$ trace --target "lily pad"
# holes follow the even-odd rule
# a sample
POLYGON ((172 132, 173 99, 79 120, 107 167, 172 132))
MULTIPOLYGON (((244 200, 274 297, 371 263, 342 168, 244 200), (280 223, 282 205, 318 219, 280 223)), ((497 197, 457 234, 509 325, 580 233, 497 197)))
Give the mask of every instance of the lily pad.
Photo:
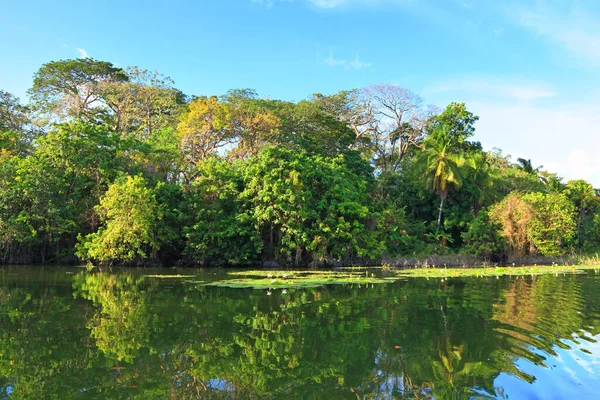
POLYGON ((207 286, 238 288, 270 289, 283 288, 300 288, 317 287, 326 285, 368 284, 372 284, 389 283, 400 278, 385 279, 369 276, 364 273, 344 273, 332 271, 238 271, 228 273, 234 276, 245 276, 242 278, 229 279, 208 283, 207 286))

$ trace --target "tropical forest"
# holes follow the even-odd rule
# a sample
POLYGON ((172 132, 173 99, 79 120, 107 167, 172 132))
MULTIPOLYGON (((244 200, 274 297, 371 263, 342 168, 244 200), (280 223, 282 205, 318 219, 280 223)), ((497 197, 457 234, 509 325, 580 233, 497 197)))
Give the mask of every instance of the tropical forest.
POLYGON ((329 94, 316 93, 305 100, 293 102, 264 98, 251 89, 234 89, 219 95, 187 94, 177 89, 171 78, 137 67, 119 68, 108 62, 84 58, 47 62, 35 73, 26 103, 4 91, 0 92, 0 262, 10 264, 40 263, 154 266, 253 266, 268 265, 303 266, 378 265, 433 255, 469 256, 481 263, 508 264, 530 256, 554 257, 593 253, 600 248, 600 196, 586 180, 565 180, 529 159, 512 160, 498 149, 485 151, 482 144, 472 139, 479 119, 464 103, 453 102, 443 107, 426 106, 418 94, 397 85, 381 84, 329 94))

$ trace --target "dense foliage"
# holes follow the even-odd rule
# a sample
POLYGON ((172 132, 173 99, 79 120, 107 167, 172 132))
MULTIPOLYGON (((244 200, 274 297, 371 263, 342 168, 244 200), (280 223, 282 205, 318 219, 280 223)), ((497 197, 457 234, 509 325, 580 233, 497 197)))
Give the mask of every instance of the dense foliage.
POLYGON ((220 97, 185 96, 168 77, 135 67, 124 69, 90 58, 47 63, 35 74, 27 106, 12 95, 0 90, 0 263, 14 263, 88 261, 101 264, 255 265, 266 261, 297 265, 376 262, 401 256, 464 252, 495 262, 529 254, 556 256, 571 252, 594 251, 600 247, 600 203, 598 190, 584 180, 566 182, 523 158, 514 163, 499 151, 485 152, 480 143, 471 140, 478 118, 461 103, 451 103, 442 111, 424 108, 420 96, 397 86, 379 85, 327 95, 318 94, 297 103, 261 98, 251 89, 233 90, 220 97))

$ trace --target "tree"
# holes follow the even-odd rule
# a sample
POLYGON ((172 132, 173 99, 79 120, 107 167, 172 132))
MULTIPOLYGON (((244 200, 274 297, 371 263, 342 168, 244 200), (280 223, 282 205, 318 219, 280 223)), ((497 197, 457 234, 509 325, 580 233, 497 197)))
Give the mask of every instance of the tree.
POLYGON ((195 174, 194 170, 194 166, 201 161, 211 156, 216 155, 218 150, 234 143, 235 137, 230 127, 231 121, 231 117, 230 110, 214 96, 210 98, 199 98, 191 102, 188 106, 188 112, 183 115, 177 129, 180 140, 180 146, 184 160, 188 167, 188 182, 191 182, 195 174))
POLYGON ((474 124, 479 120, 479 116, 475 115, 466 109, 466 105, 462 103, 451 102, 441 114, 432 117, 431 121, 431 125, 429 128, 433 130, 438 127, 443 126, 447 126, 447 133, 457 145, 461 146, 465 150, 469 150, 474 147, 480 149, 481 145, 478 143, 474 143, 468 142, 468 139, 472 137, 475 131, 474 124))
POLYGON ((577 233, 578 245, 581 246, 584 240, 582 229, 582 225, 586 217, 586 212, 588 212, 590 207, 596 196, 596 193, 591 184, 584 180, 571 180, 567 182, 565 193, 574 204, 578 212, 577 233))
POLYGON ((472 200, 473 213, 476 218, 481 209, 486 205, 490 205, 497 197, 498 193, 495 187, 494 170, 489 161, 486 153, 478 151, 470 155, 471 159, 471 168, 467 168, 466 174, 465 185, 466 191, 470 193, 472 200))
MULTIPOLYGON (((370 147, 370 135, 374 132, 370 124, 374 121, 375 117, 370 108, 368 102, 361 101, 361 90, 356 89, 341 91, 332 95, 324 95, 319 93, 313 94, 310 102, 317 106, 321 110, 330 115, 352 132, 352 140, 347 144, 349 148, 358 150, 370 154, 372 150, 370 147)), ((302 101, 297 105, 302 105, 302 101)))
POLYGON ((528 251, 532 253, 537 251, 544 255, 553 256, 563 254, 574 235, 576 224, 574 216, 574 207, 565 195, 553 193, 533 193, 521 194, 516 192, 511 194, 490 209, 490 217, 493 222, 499 224, 501 234, 517 255, 521 255, 528 251))
POLYGON ((100 83, 99 87, 102 98, 113 113, 109 121, 116 131, 125 136, 131 135, 140 140, 145 141, 152 137, 156 130, 174 127, 177 121, 177 114, 184 101, 184 96, 179 90, 175 89, 173 80, 154 71, 150 71, 130 66, 125 72, 128 80, 107 80, 100 83))
POLYGON ((74 118, 79 118, 94 122, 100 116, 107 111, 102 96, 102 84, 109 82, 126 82, 129 78, 122 69, 115 67, 110 62, 98 61, 92 58, 77 59, 54 61, 44 64, 35 74, 32 88, 28 92, 32 102, 37 110, 51 119, 74 118))
POLYGON ((228 158, 246 159, 251 156, 257 154, 266 146, 276 144, 279 133, 280 119, 268 109, 268 102, 259 99, 255 91, 248 89, 231 90, 220 99, 227 107, 231 116, 229 127, 231 131, 231 135, 234 139, 235 145, 228 153, 228 158))
POLYGON ((0 152, 15 154, 24 154, 30 146, 33 139, 33 131, 29 128, 30 120, 29 116, 30 112, 29 108, 21 104, 18 98, 7 92, 0 90, 0 152))
POLYGON ((335 114, 337 108, 327 103, 320 97, 318 101, 313 98, 311 101, 303 100, 297 103, 270 101, 267 106, 280 122, 279 133, 275 140, 276 144, 287 147, 306 151, 310 155, 318 154, 333 156, 348 152, 356 141, 354 132, 341 115, 335 114))
POLYGON ((497 258, 501 255, 504 249, 505 245, 503 238, 499 233, 501 229, 497 222, 493 222, 490 218, 486 208, 477 214, 476 218, 471 221, 468 226, 468 230, 461 235, 464 242, 464 250, 469 254, 484 258, 486 260, 497 258))
POLYGON ((154 224, 159 218, 157 211, 158 204, 151 190, 147 188, 144 178, 140 176, 124 176, 108 188, 99 205, 95 208, 103 225, 96 233, 89 234, 85 237, 79 235, 78 254, 82 259, 99 261, 101 263, 119 261, 132 261, 139 258, 144 259, 148 257, 147 248, 151 249, 154 254, 158 245, 154 231, 154 224))
POLYGON ((525 172, 529 174, 538 175, 538 174, 543 167, 544 166, 539 166, 535 168, 534 169, 530 159, 518 158, 517 161, 517 167, 525 172))
POLYGON ((7 92, 0 90, 0 131, 12 131, 20 133, 26 132, 26 127, 29 123, 29 115, 30 109, 26 106, 21 104, 19 98, 7 92))
POLYGON ((423 170, 423 174, 431 191, 437 193, 440 198, 440 203, 437 224, 437 229, 439 232, 441 225, 444 202, 448 195, 449 190, 452 185, 459 187, 463 182, 461 168, 465 164, 466 160, 462 154, 453 152, 453 139, 448 133, 447 128, 442 127, 431 133, 424 142, 417 163, 421 165, 423 170))
POLYGON ((198 177, 190 186, 186 194, 186 213, 188 221, 184 229, 184 234, 186 239, 185 254, 192 262, 202 265, 250 265, 259 263, 262 247, 259 232, 256 228, 254 219, 248 215, 248 202, 240 196, 243 189, 243 177, 239 163, 231 164, 227 161, 210 158, 198 163, 198 177))
POLYGON ((369 181, 350 168, 349 156, 325 157, 319 155, 309 156, 302 152, 270 147, 266 149, 244 166, 245 187, 242 196, 250 205, 247 211, 256 224, 265 244, 265 256, 299 264, 314 258, 327 257, 350 259, 374 257, 383 250, 383 243, 378 239, 374 228, 377 220, 372 199, 368 195, 369 181))
POLYGON ((411 147, 419 142, 424 132, 426 118, 420 97, 407 89, 391 85, 373 85, 360 90, 358 100, 363 108, 362 117, 355 122, 354 128, 357 133, 357 137, 368 137, 374 153, 374 163, 383 172, 396 172, 403 158, 411 147))
POLYGON ((531 193, 524 195, 523 199, 530 204, 535 212, 535 217, 529 227, 529 234, 531 242, 540 253, 551 256, 557 256, 565 253, 566 249, 571 245, 576 232, 575 208, 564 194, 550 193, 545 194, 541 193, 531 193))

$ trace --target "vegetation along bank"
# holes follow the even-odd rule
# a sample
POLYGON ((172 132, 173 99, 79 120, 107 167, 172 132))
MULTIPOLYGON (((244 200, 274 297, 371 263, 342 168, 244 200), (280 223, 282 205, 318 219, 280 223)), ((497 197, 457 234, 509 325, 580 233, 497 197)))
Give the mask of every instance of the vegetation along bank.
POLYGON ((513 161, 499 150, 485 151, 480 143, 472 140, 478 118, 461 103, 450 103, 445 109, 426 108, 418 95, 398 86, 378 85, 326 95, 317 94, 298 102, 262 98, 250 89, 232 90, 218 97, 183 94, 168 77, 135 67, 120 69, 108 62, 86 58, 45 63, 34 76, 27 105, 8 92, 0 91, 0 263, 79 263, 139 265, 252 266, 364 265, 434 255, 442 257, 474 257, 481 262, 505 264, 522 257, 555 257, 577 254, 594 254, 600 247, 600 196, 586 180, 566 181, 526 159, 513 161))

